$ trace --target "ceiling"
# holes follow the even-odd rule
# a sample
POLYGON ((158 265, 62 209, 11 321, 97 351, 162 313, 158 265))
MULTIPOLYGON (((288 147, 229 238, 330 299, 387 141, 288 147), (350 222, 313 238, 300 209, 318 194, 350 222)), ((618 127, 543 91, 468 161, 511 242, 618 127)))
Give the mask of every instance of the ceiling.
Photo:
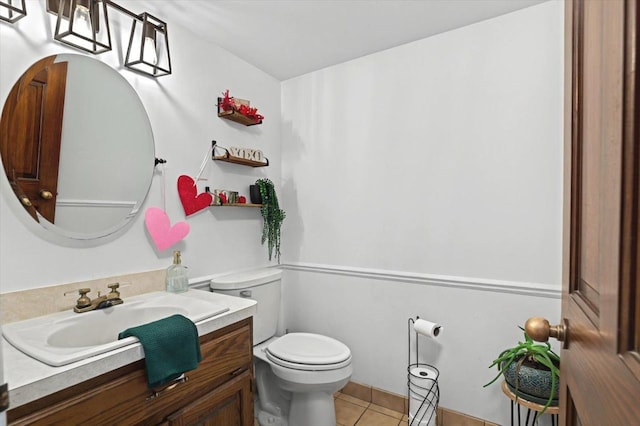
POLYGON ((284 80, 359 57, 474 23, 537 4, 549 0, 234 0, 115 0, 136 13, 146 11, 167 22, 170 36, 172 23, 188 28, 197 35, 222 47, 279 80, 284 80))

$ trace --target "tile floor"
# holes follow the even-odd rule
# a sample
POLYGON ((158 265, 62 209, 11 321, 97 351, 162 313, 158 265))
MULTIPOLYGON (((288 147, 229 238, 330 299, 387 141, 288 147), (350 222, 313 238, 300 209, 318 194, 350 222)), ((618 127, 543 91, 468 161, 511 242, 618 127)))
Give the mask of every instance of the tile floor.
POLYGON ((408 418, 406 414, 401 412, 395 411, 354 397, 340 392, 335 394, 336 421, 338 426, 408 426, 408 418))
MULTIPOLYGON (((408 417, 405 413, 389 409, 384 407, 352 396, 338 391, 334 396, 336 415, 336 426, 408 426, 408 417)), ((445 409, 438 408, 437 426, 499 426, 499 425, 445 409)), ((255 426, 259 426, 256 418, 255 426)))

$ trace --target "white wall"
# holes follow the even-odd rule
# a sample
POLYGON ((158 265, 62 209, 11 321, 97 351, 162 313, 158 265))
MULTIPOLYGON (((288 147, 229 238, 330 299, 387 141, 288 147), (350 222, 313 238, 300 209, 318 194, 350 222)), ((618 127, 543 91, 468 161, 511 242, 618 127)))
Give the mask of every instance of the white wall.
POLYGON ((550 2, 365 57, 284 82, 282 91, 284 203, 288 209, 285 230, 287 261, 360 266, 464 276, 547 283, 559 282, 561 253, 562 45, 562 3, 550 2))
POLYGON ((563 3, 553 1, 285 81, 282 87, 283 151, 283 204, 288 213, 283 230, 283 256, 290 270, 285 276, 284 329, 314 331, 336 336, 350 346, 354 355, 354 380, 402 394, 406 393, 406 320, 417 315, 443 323, 446 333, 436 342, 425 342, 425 361, 434 363, 441 371, 442 406, 507 425, 508 403, 497 385, 485 390, 481 387, 493 376, 487 367, 500 351, 522 338, 518 328, 529 316, 542 315, 553 321, 560 320, 563 61, 563 3))
MULTIPOLYGON (((190 277, 196 277, 217 272, 268 264, 266 248, 260 245, 261 219, 258 209, 209 209, 186 219, 176 191, 176 178, 183 173, 195 177, 206 150, 213 138, 222 144, 262 149, 271 162, 271 167, 257 169, 209 161, 205 175, 210 180, 199 185, 202 191, 206 184, 213 188, 233 189, 248 193, 248 186, 260 177, 268 176, 278 185, 280 173, 280 82, 215 45, 205 43, 185 29, 173 24, 170 16, 161 17, 168 22, 173 69, 172 75, 154 79, 135 74, 122 67, 130 29, 130 19, 111 10, 113 50, 95 57, 116 69, 133 85, 147 110, 155 136, 156 156, 166 159, 166 189, 167 211, 172 222, 186 220, 191 226, 191 232, 185 241, 175 247, 183 251, 183 261, 190 269, 190 277), (218 118, 216 112, 216 99, 227 88, 233 95, 250 100, 266 118, 262 126, 242 127, 218 118)), ((13 194, 7 195, 7 179, 3 176, 0 201, 0 293, 167 267, 171 262, 171 249, 157 253, 146 232, 142 214, 123 235, 104 245, 91 248, 72 248, 56 245, 37 236, 27 228, 13 194)), ((27 1, 28 15, 14 25, 0 24, 0 101, 3 105, 12 85, 32 63, 45 56, 58 53, 83 53, 52 41, 53 16, 44 12, 45 0, 27 1)), ((162 206, 162 178, 157 173, 142 212, 149 206, 162 206)))

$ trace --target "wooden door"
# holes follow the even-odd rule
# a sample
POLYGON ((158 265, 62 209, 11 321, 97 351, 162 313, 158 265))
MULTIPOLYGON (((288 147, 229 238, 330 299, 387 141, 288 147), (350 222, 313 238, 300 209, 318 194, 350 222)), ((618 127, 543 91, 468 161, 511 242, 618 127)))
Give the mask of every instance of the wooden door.
POLYGON ((36 63, 14 86, 8 97, 2 117, 2 138, 0 145, 5 172, 14 191, 28 212, 38 221, 36 211, 49 222, 54 223, 60 152, 67 72, 67 62, 54 63, 52 59, 44 63, 36 63))
POLYGON ((561 424, 591 426, 619 426, 640 424, 640 264, 638 211, 640 199, 639 97, 638 92, 638 0, 566 0, 565 133, 565 176, 564 259, 562 317, 567 320, 565 347, 561 353, 561 424))

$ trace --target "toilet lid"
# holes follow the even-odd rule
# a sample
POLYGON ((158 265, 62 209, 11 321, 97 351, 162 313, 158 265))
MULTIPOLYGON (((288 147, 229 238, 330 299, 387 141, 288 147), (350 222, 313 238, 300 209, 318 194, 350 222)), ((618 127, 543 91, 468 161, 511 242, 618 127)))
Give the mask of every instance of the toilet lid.
POLYGON ((270 360, 280 365, 293 368, 304 369, 333 369, 340 368, 350 363, 351 359, 351 353, 348 347, 342 343, 332 338, 323 335, 308 333, 289 333, 279 338, 267 346, 265 353, 270 360))

